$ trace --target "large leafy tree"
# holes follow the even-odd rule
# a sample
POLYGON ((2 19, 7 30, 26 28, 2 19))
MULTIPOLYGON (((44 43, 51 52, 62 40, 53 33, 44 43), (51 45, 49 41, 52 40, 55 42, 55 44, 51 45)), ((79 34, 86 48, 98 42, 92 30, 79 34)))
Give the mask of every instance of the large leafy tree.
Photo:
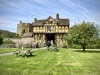
POLYGON ((98 34, 98 29, 96 24, 95 23, 87 22, 84 21, 80 23, 74 23, 76 24, 71 27, 68 35, 67 38, 69 44, 76 44, 81 46, 83 50, 84 52, 85 50, 87 45, 90 44, 95 43, 95 40, 98 39, 99 35, 98 34))

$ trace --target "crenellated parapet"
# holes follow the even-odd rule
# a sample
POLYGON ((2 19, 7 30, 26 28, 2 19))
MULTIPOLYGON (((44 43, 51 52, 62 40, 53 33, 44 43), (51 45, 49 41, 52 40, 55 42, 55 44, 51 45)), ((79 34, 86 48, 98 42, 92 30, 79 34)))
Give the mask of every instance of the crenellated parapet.
POLYGON ((33 32, 32 24, 30 23, 22 23, 22 22, 21 20, 19 24, 17 24, 17 35, 18 33, 21 37, 24 33, 33 32))

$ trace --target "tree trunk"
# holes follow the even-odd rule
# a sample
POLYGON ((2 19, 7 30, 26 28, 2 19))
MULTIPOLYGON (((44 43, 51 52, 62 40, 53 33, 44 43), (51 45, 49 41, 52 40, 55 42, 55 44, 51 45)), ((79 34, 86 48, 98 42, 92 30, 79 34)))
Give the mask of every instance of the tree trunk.
POLYGON ((85 42, 81 44, 83 50, 85 53, 86 46, 85 42))
POLYGON ((83 49, 84 53, 85 51, 85 46, 83 49))

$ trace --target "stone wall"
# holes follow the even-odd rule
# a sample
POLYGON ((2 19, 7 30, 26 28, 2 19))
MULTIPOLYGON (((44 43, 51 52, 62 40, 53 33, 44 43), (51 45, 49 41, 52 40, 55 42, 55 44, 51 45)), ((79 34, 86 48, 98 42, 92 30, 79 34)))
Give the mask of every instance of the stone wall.
POLYGON ((22 23, 22 21, 20 21, 20 22, 17 26, 17 35, 18 33, 20 37, 21 36, 23 35, 22 32, 24 29, 25 31, 25 33, 32 32, 33 32, 33 28, 31 23, 22 23))
POLYGON ((0 44, 0 48, 16 48, 15 44, 2 44, 1 46, 0 44))
POLYGON ((30 45, 30 46, 34 44, 34 39, 30 37, 29 38, 25 38, 17 39, 12 39, 13 42, 14 40, 16 47, 20 48, 19 47, 21 48, 23 46, 30 45))

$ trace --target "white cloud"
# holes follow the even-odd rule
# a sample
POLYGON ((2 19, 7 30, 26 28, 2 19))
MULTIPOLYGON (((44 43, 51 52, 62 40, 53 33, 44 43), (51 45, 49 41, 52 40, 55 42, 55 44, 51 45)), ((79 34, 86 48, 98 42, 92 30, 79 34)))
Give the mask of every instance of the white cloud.
POLYGON ((36 13, 32 11, 25 8, 22 8, 22 7, 15 4, 6 0, 3 0, 6 2, 11 5, 20 9, 21 10, 23 10, 28 11, 28 12, 38 16, 43 17, 43 16, 36 13))
MULTIPOLYGON (((1 10, 0 11, 3 14, 0 14, 0 23, 1 27, 0 28, 2 27, 3 28, 4 26, 8 28, 5 29, 10 29, 14 31, 14 30, 18 29, 16 27, 20 20, 21 21, 27 23, 27 22, 31 23, 32 22, 34 18, 41 19, 45 19, 49 17, 47 16, 53 16, 51 17, 55 18, 57 13, 59 14, 60 18, 69 18, 70 20, 70 24, 72 25, 76 22, 84 20, 92 22, 96 22, 96 23, 100 24, 99 19, 100 21, 100 11, 98 10, 99 11, 95 11, 92 9, 88 9, 85 5, 84 3, 88 3, 88 1, 91 5, 91 1, 90 0, 86 1, 88 0, 83 1, 75 0, 76 1, 70 0, 8 0, 10 1, 6 0, 2 0, 0 1, 4 3, 2 4, 1 2, 0 5, 1 5, 0 9, 3 9, 1 10), (8 26, 8 24, 10 25, 12 26, 8 26)), ((94 1, 94 4, 96 4, 97 1, 94 0, 92 0, 92 4, 93 2, 94 1)), ((92 5, 95 7, 96 8, 95 5, 92 5)), ((94 9, 96 10, 98 9, 96 9, 94 9)))
MULTIPOLYGON (((69 7, 72 8, 77 16, 81 14, 82 17, 85 17, 82 19, 89 20, 89 21, 95 21, 94 18, 96 15, 92 12, 90 10, 92 10, 92 9, 88 9, 85 6, 82 5, 83 4, 75 3, 75 1, 74 2, 70 0, 58 0, 64 4, 69 7)), ((95 0, 92 0, 95 1, 95 0)), ((86 2, 85 3, 86 3, 86 2)), ((84 4, 85 5, 85 4, 84 4)), ((72 14, 72 13, 71 14, 72 14)), ((98 15, 99 16, 99 15, 98 15)), ((77 18, 77 17, 76 18, 77 18)), ((100 18, 100 17, 99 18, 100 18)))

